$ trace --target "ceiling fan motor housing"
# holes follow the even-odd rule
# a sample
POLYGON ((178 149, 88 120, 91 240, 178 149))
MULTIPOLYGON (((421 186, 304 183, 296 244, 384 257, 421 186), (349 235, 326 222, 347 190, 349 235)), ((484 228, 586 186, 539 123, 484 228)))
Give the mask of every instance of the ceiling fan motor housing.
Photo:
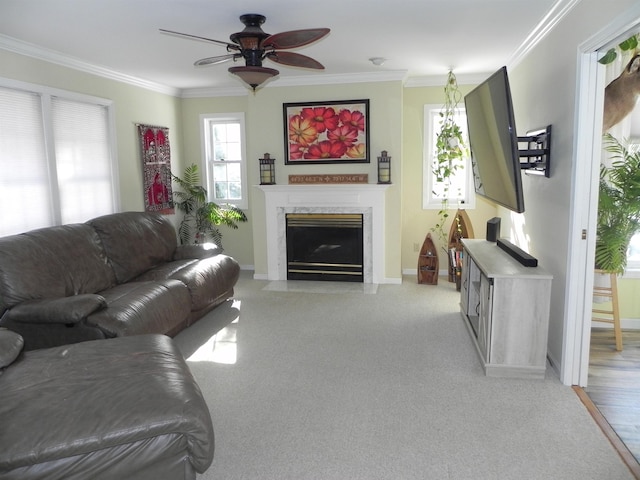
POLYGON ((245 14, 240 16, 240 20, 245 26, 244 30, 230 35, 230 40, 240 46, 242 50, 242 55, 246 62, 246 66, 261 66, 265 51, 261 46, 264 39, 268 38, 270 34, 265 33, 260 26, 265 22, 266 17, 259 14, 245 14))

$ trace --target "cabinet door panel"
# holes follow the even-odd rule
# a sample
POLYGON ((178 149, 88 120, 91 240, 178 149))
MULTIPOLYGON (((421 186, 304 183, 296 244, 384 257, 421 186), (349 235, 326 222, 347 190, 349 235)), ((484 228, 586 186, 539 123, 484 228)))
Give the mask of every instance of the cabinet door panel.
POLYGON ((463 314, 466 315, 469 313, 469 299, 470 279, 469 262, 471 261, 468 255, 464 255, 462 260, 462 264, 461 293, 461 309, 463 314))
POLYGON ((491 346, 492 340, 491 336, 492 324, 492 289, 490 280, 485 276, 481 274, 480 281, 479 297, 480 305, 477 342, 484 360, 489 363, 491 357, 491 346))
POLYGON ((493 296, 494 300, 493 345, 491 361, 502 364, 517 365, 545 365, 546 359, 549 306, 550 290, 551 282, 518 278, 502 278, 495 281, 493 296))

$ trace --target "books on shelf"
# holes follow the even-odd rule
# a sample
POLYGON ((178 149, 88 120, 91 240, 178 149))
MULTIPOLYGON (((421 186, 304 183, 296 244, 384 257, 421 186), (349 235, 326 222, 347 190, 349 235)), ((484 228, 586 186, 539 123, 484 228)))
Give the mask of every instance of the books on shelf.
POLYGON ((453 268, 457 269, 462 267, 462 265, 463 251, 455 248, 450 248, 449 250, 450 260, 450 264, 453 268))

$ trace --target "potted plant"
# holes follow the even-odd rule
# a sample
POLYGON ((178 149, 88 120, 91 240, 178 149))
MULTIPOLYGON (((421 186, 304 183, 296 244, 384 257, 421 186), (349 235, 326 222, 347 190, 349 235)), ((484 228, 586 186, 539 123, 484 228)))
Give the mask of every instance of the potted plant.
POLYGON ((605 149, 612 154, 612 163, 610 167, 602 165, 600 173, 595 261, 596 268, 610 273, 623 274, 626 267, 627 252, 631 239, 636 232, 640 231, 640 152, 633 153, 617 139, 610 134, 605 134, 605 149))
POLYGON ((433 170, 435 181, 443 186, 441 208, 438 213, 439 220, 433 229, 442 241, 446 250, 447 236, 443 226, 448 218, 449 198, 449 191, 451 187, 451 178, 458 170, 463 168, 466 149, 462 128, 456 123, 456 115, 459 104, 463 97, 458 87, 456 78, 452 71, 449 71, 446 84, 444 89, 445 95, 445 101, 440 116, 440 129, 436 136, 436 159, 434 163, 433 170))
POLYGON ((244 212, 235 205, 227 204, 218 204, 207 201, 207 190, 200 183, 200 178, 197 165, 193 164, 185 168, 182 179, 172 174, 172 179, 178 186, 180 190, 174 190, 175 205, 184 215, 178 230, 178 234, 181 244, 201 243, 212 241, 222 248, 221 240, 223 235, 218 228, 219 225, 225 225, 234 229, 238 228, 237 222, 246 222, 247 218, 244 212))

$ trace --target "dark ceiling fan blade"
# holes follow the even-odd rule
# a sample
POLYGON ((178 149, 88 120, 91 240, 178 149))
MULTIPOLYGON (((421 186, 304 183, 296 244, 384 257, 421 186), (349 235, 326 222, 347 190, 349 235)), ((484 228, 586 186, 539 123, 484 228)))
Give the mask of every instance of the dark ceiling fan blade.
POLYGON ((224 55, 217 56, 204 58, 196 61, 193 65, 199 67, 204 66, 208 66, 223 63, 234 58, 238 54, 228 54, 224 55))
POLYGON ((317 28, 313 29, 307 29, 288 31, 275 34, 268 37, 262 42, 262 48, 286 49, 295 48, 309 44, 324 37, 330 32, 330 28, 317 28))
POLYGON ((174 31, 163 29, 159 29, 162 33, 199 40, 203 41, 216 43, 225 46, 229 49, 236 50, 240 50, 239 46, 235 44, 223 41, 208 38, 189 34, 174 31))
POLYGON ((274 52, 267 53, 267 58, 275 62, 280 64, 298 67, 316 69, 324 69, 324 66, 313 58, 300 54, 292 52, 283 52, 278 51, 274 52))

